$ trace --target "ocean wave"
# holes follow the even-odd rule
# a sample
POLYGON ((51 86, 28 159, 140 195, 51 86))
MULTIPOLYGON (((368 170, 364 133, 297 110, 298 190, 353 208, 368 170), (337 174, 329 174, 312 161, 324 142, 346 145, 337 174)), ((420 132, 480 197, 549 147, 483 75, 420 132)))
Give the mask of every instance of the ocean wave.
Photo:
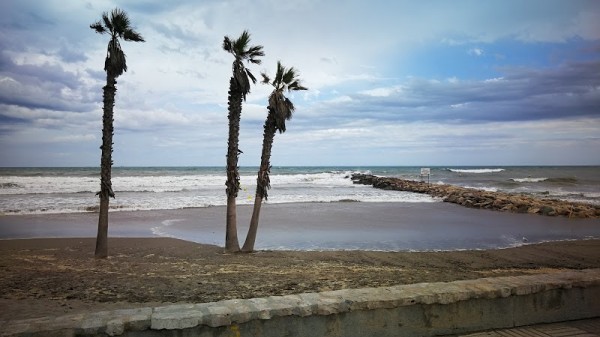
POLYGON ((578 180, 576 178, 570 177, 559 177, 557 178, 550 178, 549 177, 548 182, 550 182, 558 184, 574 184, 578 183, 578 180))
POLYGON ((498 192, 498 188, 497 187, 487 186, 478 186, 472 185, 474 186, 468 185, 463 185, 462 187, 469 189, 477 190, 481 190, 489 192, 498 192))
POLYGON ((491 173, 496 173, 501 172, 506 170, 502 168, 484 168, 482 169, 447 169, 450 171, 456 173, 470 173, 474 174, 491 173))
POLYGON ((575 184, 579 181, 576 178, 568 177, 546 178, 548 177, 529 177, 525 178, 511 178, 510 180, 514 182, 521 183, 534 183, 543 182, 557 184, 575 184))
MULTIPOLYGON (((179 193, 196 192, 201 193, 212 192, 223 189, 226 176, 204 175, 160 176, 137 176, 113 177, 112 182, 113 190, 117 193, 179 193)), ((99 188, 99 180, 86 177, 23 176, 21 177, 0 177, 0 194, 59 194, 82 193, 96 193, 99 188)), ((352 185, 352 183, 348 178, 354 172, 341 170, 326 172, 286 174, 271 174, 271 185, 283 187, 288 186, 294 187, 303 186, 333 186, 338 187, 352 185)), ((245 174, 240 177, 240 184, 245 187, 253 187, 256 183, 256 174, 245 174)))
POLYGON ((542 182, 548 180, 548 178, 535 178, 530 177, 526 178, 511 178, 510 180, 515 182, 522 183, 531 183, 542 182))
POLYGON ((9 182, 5 182, 7 183, 0 183, 0 189, 18 188, 23 188, 23 186, 17 183, 9 182))
POLYGON ((543 198, 557 199, 569 202, 576 202, 596 205, 600 205, 600 193, 592 193, 594 192, 586 193, 575 193, 571 192, 551 191, 546 191, 538 194, 543 198))

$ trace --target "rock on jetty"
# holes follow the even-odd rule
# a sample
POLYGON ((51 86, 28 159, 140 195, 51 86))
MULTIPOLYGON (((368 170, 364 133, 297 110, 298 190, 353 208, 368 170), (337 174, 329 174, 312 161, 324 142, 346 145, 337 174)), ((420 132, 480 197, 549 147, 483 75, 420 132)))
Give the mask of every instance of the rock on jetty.
POLYGON ((511 194, 499 192, 493 192, 443 184, 429 184, 425 182, 413 181, 396 178, 380 177, 368 174, 353 174, 350 179, 356 184, 372 185, 373 187, 388 190, 405 191, 426 194, 443 199, 443 201, 457 204, 467 207, 517 213, 526 213, 550 216, 561 216, 577 218, 600 218, 600 206, 582 203, 577 203, 551 199, 541 199, 519 194, 511 194))

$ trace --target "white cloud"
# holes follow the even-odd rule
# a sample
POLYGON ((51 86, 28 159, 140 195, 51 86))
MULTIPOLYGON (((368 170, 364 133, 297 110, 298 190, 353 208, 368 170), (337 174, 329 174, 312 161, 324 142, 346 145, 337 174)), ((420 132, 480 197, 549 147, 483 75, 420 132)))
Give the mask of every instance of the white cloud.
POLYGON ((498 77, 494 78, 486 79, 485 78, 484 83, 491 83, 503 81, 505 79, 502 77, 498 77))
POLYGON ((75 134, 71 135, 57 136, 50 139, 48 141, 52 142, 61 143, 72 143, 83 142, 96 141, 96 136, 92 134, 75 134))
POLYGON ((482 56, 484 54, 484 50, 480 48, 472 48, 468 50, 468 54, 476 56, 482 56))
POLYGON ((161 109, 157 110, 130 110, 124 109, 115 113, 115 124, 117 128, 131 129, 136 130, 150 130, 167 129, 192 127, 192 121, 189 116, 187 116, 179 112, 166 111, 161 109))
POLYGON ((394 93, 397 93, 401 91, 401 87, 393 86, 395 87, 379 88, 372 89, 361 91, 360 94, 361 94, 369 96, 378 97, 385 97, 389 96, 394 93))

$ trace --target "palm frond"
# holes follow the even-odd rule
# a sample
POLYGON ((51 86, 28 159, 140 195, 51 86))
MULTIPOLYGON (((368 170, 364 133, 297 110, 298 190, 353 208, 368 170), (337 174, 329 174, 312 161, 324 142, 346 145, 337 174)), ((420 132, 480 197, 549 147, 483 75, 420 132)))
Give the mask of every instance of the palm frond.
POLYGON ((295 108, 292 102, 286 97, 282 95, 279 95, 277 104, 278 106, 274 112, 274 117, 277 129, 280 133, 284 133, 286 130, 286 121, 291 119, 295 108))
POLYGON ((295 70, 292 66, 291 68, 289 68, 283 73, 282 78, 282 82, 287 86, 292 83, 297 75, 296 76, 295 70))
POLYGON ((239 60, 234 61, 233 76, 237 85, 237 89, 241 92, 244 100, 246 99, 246 95, 250 92, 250 84, 246 70, 246 69, 240 59, 239 60))
POLYGON ((113 33, 119 36, 119 37, 123 37, 126 30, 130 28, 130 21, 126 13, 118 8, 111 11, 111 20, 113 27, 113 33))
POLYGON ((252 59, 248 59, 248 62, 255 64, 261 64, 262 60, 258 59, 250 58, 252 59))
POLYGON ((281 65, 282 64, 278 61, 276 74, 274 80, 273 79, 273 84, 276 88, 280 88, 280 87, 282 83, 283 74, 285 70, 285 67, 281 65))
POLYGON ((233 51, 233 49, 232 42, 228 36, 225 36, 224 39, 223 44, 222 46, 225 51, 232 53, 233 51))
POLYGON ((121 75, 127 71, 126 58, 125 54, 121 48, 120 44, 117 38, 113 38, 109 43, 108 51, 107 56, 105 62, 105 71, 112 73, 116 77, 121 75))
POLYGON ((266 73, 262 72, 261 71, 261 75, 263 78, 262 83, 265 84, 270 84, 270 80, 271 81, 269 77, 266 73))
POLYGON ((100 21, 98 21, 90 25, 90 28, 95 30, 97 33, 102 34, 106 33, 106 30, 100 21))
POLYGON ((239 56, 245 53, 248 45, 250 41, 250 35, 248 31, 244 30, 240 36, 234 42, 234 48, 239 56))
POLYGON ((113 30, 113 26, 110 19, 108 15, 108 13, 104 12, 102 15, 102 19, 104 23, 104 27, 109 31, 112 32, 113 30))
POLYGON ((286 120, 287 120, 291 119, 292 115, 292 114, 295 110, 295 106, 293 104, 291 100, 286 97, 284 97, 285 101, 286 108, 287 108, 285 116, 284 116, 286 120))
POLYGON ((296 91, 303 90, 307 90, 309 89, 301 85, 299 80, 296 80, 288 85, 288 91, 296 91))
POLYGON ((250 62, 256 64, 261 64, 261 60, 257 58, 265 55, 263 50, 263 46, 258 45, 260 46, 254 46, 248 49, 248 50, 245 54, 245 58, 250 62))
POLYGON ((251 79, 254 84, 255 84, 257 80, 253 74, 252 74, 248 68, 245 68, 246 73, 249 78, 251 79))
POLYGON ((145 42, 144 38, 137 32, 130 28, 126 29, 123 35, 124 40, 128 41, 141 42, 145 42))

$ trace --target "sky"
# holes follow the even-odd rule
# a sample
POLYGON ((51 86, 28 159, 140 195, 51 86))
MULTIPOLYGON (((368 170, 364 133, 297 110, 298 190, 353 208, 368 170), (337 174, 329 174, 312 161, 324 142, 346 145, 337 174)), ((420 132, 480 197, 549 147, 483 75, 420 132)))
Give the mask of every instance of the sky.
MULTIPOLYGON (((276 135, 271 160, 273 166, 351 166, 392 165, 396 166, 600 165, 600 1, 513 0, 468 1, 334 0, 170 0, 85 1, 77 0, 5 0, 0 2, 0 167, 43 166, 100 166, 102 88, 107 80, 103 68, 109 36, 96 33, 88 26, 101 18, 101 14, 117 7, 127 12, 135 29, 146 39, 145 43, 121 42, 127 58, 128 71, 118 78, 115 110, 114 166, 224 166, 228 135, 227 94, 233 56, 222 49, 224 35, 236 39, 245 29, 251 33, 251 44, 265 47, 261 65, 248 65, 254 75, 275 73, 277 61, 297 69, 306 91, 287 94, 297 108, 284 133, 276 135)), ((270 85, 256 84, 242 107, 239 166, 257 166, 260 162, 263 128, 270 85)))

